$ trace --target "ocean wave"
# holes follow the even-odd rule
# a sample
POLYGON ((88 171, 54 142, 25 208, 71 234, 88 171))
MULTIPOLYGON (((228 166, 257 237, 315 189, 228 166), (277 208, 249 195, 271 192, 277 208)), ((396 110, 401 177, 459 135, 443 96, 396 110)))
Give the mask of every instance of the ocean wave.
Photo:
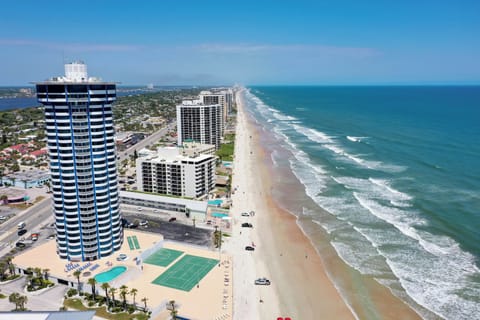
POLYGON ((377 170, 393 173, 405 171, 408 167, 396 165, 390 164, 385 164, 379 161, 365 160, 356 155, 350 153, 340 146, 340 144, 335 141, 335 137, 327 135, 327 134, 311 128, 306 127, 293 123, 292 128, 299 133, 303 135, 310 140, 317 143, 321 144, 325 148, 331 151, 336 155, 340 157, 341 160, 346 160, 368 169, 377 170))
POLYGON ((346 138, 351 141, 354 142, 363 142, 364 139, 367 139, 367 137, 362 137, 348 136, 347 134, 346 138))

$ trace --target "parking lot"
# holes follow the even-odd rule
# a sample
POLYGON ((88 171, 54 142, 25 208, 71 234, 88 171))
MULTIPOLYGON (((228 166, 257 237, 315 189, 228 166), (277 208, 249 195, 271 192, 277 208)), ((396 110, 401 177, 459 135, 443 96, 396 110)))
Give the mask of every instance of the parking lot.
POLYGON ((164 220, 153 218, 149 216, 138 214, 132 215, 134 214, 128 215, 124 214, 124 217, 130 222, 137 220, 148 220, 148 226, 144 227, 138 227, 139 230, 162 234, 166 240, 170 240, 202 246, 212 246, 212 230, 209 230, 196 227, 194 229, 193 225, 188 225, 182 224, 177 221, 171 222, 164 220))

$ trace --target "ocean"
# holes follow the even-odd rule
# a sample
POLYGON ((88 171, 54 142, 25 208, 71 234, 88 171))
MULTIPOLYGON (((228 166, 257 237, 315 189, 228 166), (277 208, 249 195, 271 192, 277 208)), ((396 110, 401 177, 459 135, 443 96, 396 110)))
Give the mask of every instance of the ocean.
MULTIPOLYGON (((480 86, 385 86, 355 87, 277 86, 273 87, 251 87, 244 93, 247 111, 268 141, 267 152, 273 170, 290 172, 298 182, 294 190, 282 190, 293 186, 286 181, 278 183, 276 194, 279 202, 288 210, 299 217, 299 225, 312 240, 320 234, 350 268, 363 277, 373 278, 411 306, 425 319, 480 319, 480 86)), ((336 286, 342 291, 342 282, 336 286)))

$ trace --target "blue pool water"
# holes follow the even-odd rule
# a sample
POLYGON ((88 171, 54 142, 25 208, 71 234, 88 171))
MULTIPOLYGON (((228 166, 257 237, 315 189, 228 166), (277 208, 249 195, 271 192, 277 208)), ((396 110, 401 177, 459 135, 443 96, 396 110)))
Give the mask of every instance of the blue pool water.
POLYGON ((224 161, 222 162, 225 167, 230 168, 232 167, 232 162, 228 161, 224 161))
POLYGON ((220 206, 223 202, 224 201, 220 199, 217 199, 213 200, 209 200, 208 203, 210 205, 220 206))
POLYGON ((215 212, 213 212, 210 214, 214 217, 219 218, 228 217, 229 215, 227 214, 215 212))
POLYGON ((94 277, 97 282, 100 283, 108 282, 114 279, 127 270, 128 269, 124 266, 117 266, 105 272, 100 273, 98 274, 94 277))

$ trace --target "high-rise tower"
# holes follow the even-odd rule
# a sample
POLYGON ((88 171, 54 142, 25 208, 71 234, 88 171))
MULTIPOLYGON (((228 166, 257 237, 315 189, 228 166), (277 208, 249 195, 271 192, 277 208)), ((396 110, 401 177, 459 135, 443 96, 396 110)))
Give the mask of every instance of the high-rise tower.
POLYGON ((112 105, 116 98, 116 84, 111 82, 104 82, 95 78, 88 78, 86 65, 82 62, 65 64, 65 77, 56 77, 36 84, 37 98, 44 106, 53 195, 53 206, 57 235, 57 252, 61 259, 80 261, 93 260, 108 256, 120 249, 123 241, 123 233, 119 208, 119 199, 116 166, 116 157, 112 105))
POLYGON ((215 145, 217 150, 220 146, 221 140, 224 129, 223 114, 223 106, 219 104, 206 105, 200 100, 184 100, 181 104, 176 106, 178 143, 179 146, 186 142, 192 141, 204 144, 210 144, 215 145))

